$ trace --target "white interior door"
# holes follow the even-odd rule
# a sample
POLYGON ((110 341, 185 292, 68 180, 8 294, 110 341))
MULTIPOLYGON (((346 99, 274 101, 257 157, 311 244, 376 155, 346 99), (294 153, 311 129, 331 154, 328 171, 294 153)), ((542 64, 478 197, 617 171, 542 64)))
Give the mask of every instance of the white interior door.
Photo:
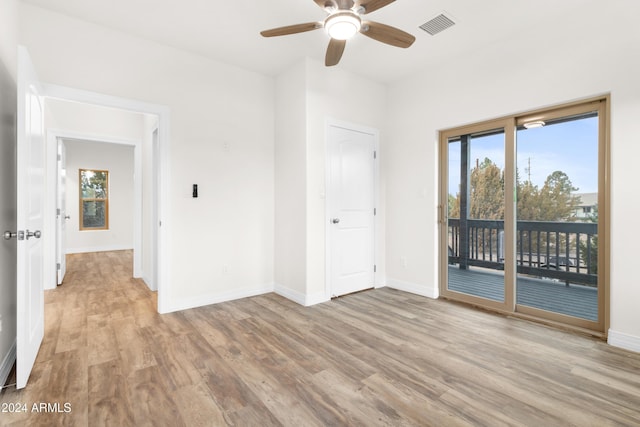
POLYGON ((335 125, 329 125, 327 130, 329 179, 327 196, 328 212, 328 252, 331 296, 338 296, 374 287, 375 257, 375 153, 376 133, 350 129, 335 125))
POLYGON ((57 277, 57 285, 62 284, 66 273, 66 223, 69 218, 66 209, 66 150, 64 142, 60 139, 57 140, 57 151, 58 155, 57 166, 57 228, 56 241, 57 245, 56 249, 57 277))
POLYGON ((25 388, 44 334, 44 247, 41 235, 44 223, 45 143, 43 132, 43 106, 37 76, 26 49, 20 48, 19 53, 17 99, 17 122, 18 132, 17 155, 17 341, 17 361, 16 366, 17 388, 25 388))

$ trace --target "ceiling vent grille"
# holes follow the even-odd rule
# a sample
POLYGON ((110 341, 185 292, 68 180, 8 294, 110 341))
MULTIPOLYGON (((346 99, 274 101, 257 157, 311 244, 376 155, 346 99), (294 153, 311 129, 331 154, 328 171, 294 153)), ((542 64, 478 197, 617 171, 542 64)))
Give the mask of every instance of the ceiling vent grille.
POLYGON ((456 24, 451 18, 447 16, 443 13, 442 13, 425 23, 419 26, 421 29, 433 36, 456 24))

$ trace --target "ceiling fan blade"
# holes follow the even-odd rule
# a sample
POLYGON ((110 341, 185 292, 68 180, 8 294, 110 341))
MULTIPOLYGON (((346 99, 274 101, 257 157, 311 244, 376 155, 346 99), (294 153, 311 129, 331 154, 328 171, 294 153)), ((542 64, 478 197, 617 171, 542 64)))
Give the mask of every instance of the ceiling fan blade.
POLYGON ((370 21, 365 21, 360 31, 364 35, 373 39, 396 47, 407 48, 412 45, 415 40, 414 36, 394 27, 379 23, 370 21))
POLYGON ((323 27, 323 24, 319 22, 309 22, 311 23, 306 23, 287 26, 280 27, 272 29, 262 31, 260 34, 264 37, 269 37, 280 36, 299 33, 315 30, 323 27))
POLYGON ((364 14, 370 13, 381 8, 386 6, 394 2, 396 0, 360 0, 356 2, 357 6, 364 7, 365 11, 364 14))
POLYGON ((333 66, 338 64, 341 58, 345 48, 346 44, 346 40, 331 39, 328 46, 325 58, 325 66, 333 66))

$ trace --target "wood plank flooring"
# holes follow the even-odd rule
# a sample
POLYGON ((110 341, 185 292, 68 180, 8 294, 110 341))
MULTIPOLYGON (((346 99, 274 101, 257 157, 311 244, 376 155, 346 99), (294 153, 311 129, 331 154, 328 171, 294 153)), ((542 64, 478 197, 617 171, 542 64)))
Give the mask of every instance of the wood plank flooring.
POLYGON ((46 293, 46 335, 27 388, 20 391, 10 388, 0 393, 0 404, 27 404, 26 413, 0 413, 0 425, 21 426, 409 426, 640 426, 640 354, 627 352, 590 338, 444 301, 433 300, 389 289, 373 290, 305 308, 274 294, 270 294, 164 315, 156 314, 156 296, 140 281, 131 278, 131 252, 69 255, 66 284, 46 293), (49 403, 52 412, 33 412, 32 404, 49 403))

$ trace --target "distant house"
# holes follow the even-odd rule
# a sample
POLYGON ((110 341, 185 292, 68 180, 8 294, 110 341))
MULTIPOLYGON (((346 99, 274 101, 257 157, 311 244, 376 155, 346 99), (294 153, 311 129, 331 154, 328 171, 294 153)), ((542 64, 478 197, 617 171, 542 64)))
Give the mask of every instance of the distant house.
POLYGON ((598 201, 598 193, 583 193, 581 194, 576 194, 576 196, 580 197, 580 201, 574 211, 574 216, 580 219, 587 218, 594 213, 597 207, 598 201))

